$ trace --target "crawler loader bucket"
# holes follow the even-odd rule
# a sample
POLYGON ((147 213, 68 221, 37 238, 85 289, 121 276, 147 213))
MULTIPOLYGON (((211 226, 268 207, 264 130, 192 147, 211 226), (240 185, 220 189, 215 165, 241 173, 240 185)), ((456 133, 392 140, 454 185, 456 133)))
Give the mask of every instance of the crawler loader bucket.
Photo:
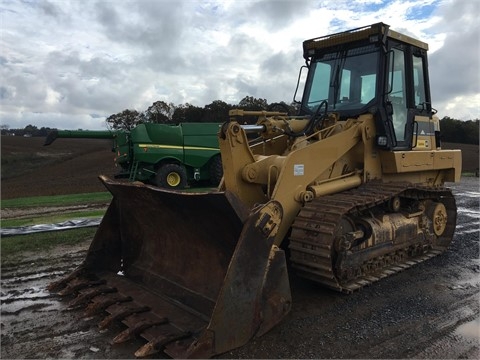
POLYGON ((113 339, 113 343, 121 343, 135 336, 143 337, 148 342, 135 353, 138 358, 162 351, 175 358, 210 357, 243 345, 253 337, 262 335, 280 321, 289 312, 291 300, 284 252, 272 243, 282 215, 281 205, 271 201, 249 213, 244 211, 232 195, 222 192, 199 193, 177 192, 140 184, 114 181, 102 176, 101 180, 113 195, 113 199, 92 242, 84 262, 69 276, 51 285, 50 289, 61 289, 59 295, 76 294, 71 306, 85 305, 88 316, 98 313, 109 313, 98 325, 105 328, 112 321, 122 321, 128 328, 113 339))

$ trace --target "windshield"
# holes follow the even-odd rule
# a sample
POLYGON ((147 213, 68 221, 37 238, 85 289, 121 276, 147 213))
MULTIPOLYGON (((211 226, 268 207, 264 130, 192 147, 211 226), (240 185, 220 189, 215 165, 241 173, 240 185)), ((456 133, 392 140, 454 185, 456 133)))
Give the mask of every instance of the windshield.
POLYGON ((356 110, 364 107, 375 98, 377 75, 378 48, 373 45, 369 45, 363 47, 327 53, 320 57, 313 59, 311 64, 303 101, 303 107, 311 112, 315 112, 322 101, 327 99, 329 111, 356 110))

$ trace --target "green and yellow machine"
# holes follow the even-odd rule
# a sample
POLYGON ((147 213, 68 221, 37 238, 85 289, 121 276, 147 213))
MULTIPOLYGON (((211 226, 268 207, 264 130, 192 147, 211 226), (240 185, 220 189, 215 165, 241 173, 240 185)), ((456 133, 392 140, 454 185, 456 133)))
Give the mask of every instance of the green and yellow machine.
POLYGON ((100 177, 113 198, 83 262, 72 274, 50 285, 62 295, 76 294, 75 304, 85 303, 88 314, 108 314, 99 324, 104 327, 114 320, 121 321, 126 327, 112 342, 121 343, 137 336, 147 341, 134 355, 145 358, 161 351, 174 358, 205 358, 228 352, 267 332, 285 318, 295 300, 291 295, 289 271, 334 291, 349 293, 403 270, 410 271, 412 276, 423 269, 408 268, 446 251, 454 236, 457 213, 455 198, 444 183, 460 181, 461 151, 441 149, 439 121, 431 104, 427 58, 428 44, 391 30, 386 24, 380 23, 303 41, 306 77, 299 113, 295 115, 280 112, 231 110, 218 135, 224 176, 217 190, 208 192, 174 191, 137 183, 124 183, 100 177), (243 125, 246 116, 258 118, 255 125, 243 125), (257 134, 261 140, 250 142, 250 134, 257 134))
POLYGON ((112 150, 115 154, 115 164, 120 170, 115 178, 127 178, 131 181, 140 181, 165 188, 180 189, 193 185, 206 184, 210 186, 218 185, 222 177, 223 172, 217 136, 221 123, 182 123, 175 125, 145 123, 137 126, 130 131, 124 130, 111 131, 107 130, 55 130, 49 133, 44 145, 49 145, 57 138, 80 138, 109 139, 113 140, 112 150))

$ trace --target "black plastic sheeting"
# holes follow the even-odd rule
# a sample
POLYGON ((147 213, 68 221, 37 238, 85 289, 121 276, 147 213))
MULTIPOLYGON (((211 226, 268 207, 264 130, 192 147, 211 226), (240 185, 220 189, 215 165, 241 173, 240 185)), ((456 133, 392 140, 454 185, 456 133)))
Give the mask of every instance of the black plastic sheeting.
POLYGON ((98 226, 103 218, 90 218, 88 219, 79 219, 69 220, 61 223, 51 224, 41 224, 29 226, 0 228, 0 236, 3 237, 11 236, 28 234, 41 232, 58 231, 76 228, 98 226))

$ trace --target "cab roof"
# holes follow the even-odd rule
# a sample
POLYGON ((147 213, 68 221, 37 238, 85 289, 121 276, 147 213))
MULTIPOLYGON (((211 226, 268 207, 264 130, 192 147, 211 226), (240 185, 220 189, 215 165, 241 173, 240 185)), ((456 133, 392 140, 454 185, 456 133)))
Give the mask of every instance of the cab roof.
POLYGON ((428 44, 421 41, 395 31, 391 30, 387 24, 381 23, 375 23, 375 24, 346 31, 306 40, 303 43, 304 58, 307 59, 313 56, 317 50, 324 49, 358 41, 367 40, 373 43, 380 41, 385 42, 387 37, 393 39, 415 46, 424 50, 428 50, 428 44))

